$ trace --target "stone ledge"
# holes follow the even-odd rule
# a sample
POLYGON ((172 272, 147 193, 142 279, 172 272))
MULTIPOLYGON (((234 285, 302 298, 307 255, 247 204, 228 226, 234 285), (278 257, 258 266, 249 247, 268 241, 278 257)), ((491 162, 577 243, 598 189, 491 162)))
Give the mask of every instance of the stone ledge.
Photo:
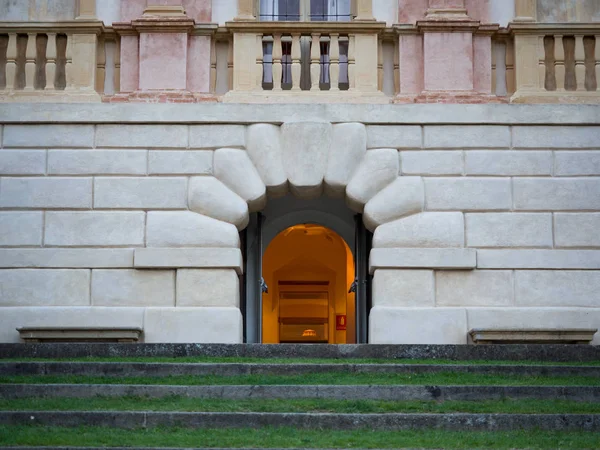
POLYGON ((226 248, 145 248, 145 249, 134 249, 134 268, 139 269, 190 268, 209 269, 234 269, 238 274, 242 274, 243 267, 242 255, 240 249, 226 248))
POLYGON ((548 250, 542 249, 526 250, 498 249, 496 250, 477 250, 477 268, 482 269, 600 269, 600 250, 548 250))
POLYGON ((143 330, 137 327, 131 328, 107 327, 22 327, 17 329, 22 340, 29 343, 48 342, 138 342, 143 330))
POLYGON ((0 268, 129 268, 133 267, 134 255, 133 249, 98 249, 86 248, 74 249, 52 248, 35 249, 15 248, 9 249, 0 249, 0 268))
POLYGON ((588 344, 592 341, 597 329, 561 329, 557 328, 549 329, 526 329, 522 328, 516 329, 502 329, 471 329, 468 334, 473 343, 478 344, 504 344, 527 343, 540 344, 544 343, 567 344, 588 344))
POLYGON ((264 122, 278 124, 289 121, 361 122, 367 124, 508 124, 544 124, 557 125, 600 124, 599 106, 589 105, 438 105, 433 104, 413 105, 379 105, 375 108, 365 105, 337 104, 280 104, 154 104, 55 104, 0 104, 0 123, 112 123, 209 123, 260 123, 264 122))
POLYGON ((369 266, 372 275, 376 269, 381 269, 409 268, 414 269, 426 268, 433 269, 474 269, 476 266, 476 251, 472 249, 425 248, 376 248, 371 250, 369 266))

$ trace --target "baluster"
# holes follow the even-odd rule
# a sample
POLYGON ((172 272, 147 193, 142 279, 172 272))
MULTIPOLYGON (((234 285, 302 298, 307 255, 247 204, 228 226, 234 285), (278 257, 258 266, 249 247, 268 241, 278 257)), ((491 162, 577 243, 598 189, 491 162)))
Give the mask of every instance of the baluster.
POLYGON ((383 91, 384 76, 383 53, 383 43, 381 39, 377 39, 377 91, 383 91))
POLYGON ((394 91, 397 95, 400 91, 400 50, 399 39, 396 38, 394 41, 394 49, 395 47, 394 54, 394 91))
POLYGON ((577 91, 585 91, 585 76, 586 72, 585 65, 585 53, 583 41, 584 35, 575 35, 575 75, 576 79, 577 91))
POLYGON ((113 82, 115 94, 116 93, 120 92, 120 80, 121 58, 121 51, 120 40, 118 37, 115 41, 114 69, 114 77, 113 82))
POLYGON ((16 66, 17 52, 17 33, 9 33, 9 40, 7 48, 6 80, 6 90, 11 89, 11 90, 15 88, 16 74, 17 64, 16 66))
POLYGON ((515 56, 514 41, 509 39, 506 43, 506 58, 505 62, 506 66, 506 81, 507 95, 511 95, 515 92, 516 88, 515 69, 515 56))
POLYGON ((301 52, 300 41, 301 35, 298 33, 294 33, 292 36, 292 46, 291 50, 292 66, 292 91, 300 91, 301 69, 301 52))
POLYGON ((348 60, 348 70, 349 86, 349 90, 356 90, 355 65, 355 41, 354 36, 349 36, 348 60))
POLYGON ((261 34, 257 35, 256 50, 256 55, 255 76, 256 78, 255 89, 259 91, 263 91, 264 61, 264 51, 263 42, 264 36, 261 34))
POLYGON ((210 82, 209 93, 216 93, 217 71, 217 66, 216 43, 216 39, 214 36, 211 38, 210 55, 210 82))
POLYGON ((282 59, 283 55, 281 38, 281 34, 277 33, 278 34, 274 34, 273 47, 273 63, 272 67, 273 85, 273 91, 282 91, 282 80, 283 70, 282 59))
POLYGON ((45 90, 55 90, 56 58, 57 60, 56 33, 47 33, 48 39, 46 54, 46 83, 45 90))
POLYGON ((312 33, 311 56, 310 70, 311 82, 311 91, 318 91, 319 89, 320 82, 321 64, 320 59, 321 55, 320 42, 320 33, 312 33))
POLYGON ((227 62, 228 76, 228 89, 229 91, 233 90, 234 67, 233 58, 234 60, 233 37, 230 37, 228 44, 228 58, 227 62))
POLYGON ((65 89, 72 89, 75 87, 75 83, 74 76, 72 68, 73 64, 73 42, 72 35, 66 35, 67 39, 66 47, 65 52, 65 73, 66 85, 65 89))
POLYGON ((600 92, 600 34, 596 35, 595 36, 595 73, 597 86, 597 90, 599 90, 600 92))
POLYGON ((556 42, 552 36, 540 36, 538 39, 538 71, 539 75, 538 80, 538 87, 542 88, 549 91, 553 91, 556 90, 555 58, 555 48, 556 42))
POLYGON ((339 76, 340 72, 339 61, 340 57, 339 46, 339 34, 331 34, 330 37, 330 91, 339 91, 339 76))
POLYGON ((29 91, 34 89, 35 70, 36 64, 36 41, 37 33, 28 33, 28 36, 26 50, 25 75, 26 79, 25 90, 29 91))
POLYGON ((562 35, 555 35, 555 70, 556 86, 557 90, 565 90, 565 61, 563 37, 562 35))
POLYGON ((105 91, 106 67, 106 42, 103 38, 99 38, 97 44, 97 58, 96 73, 95 88, 96 92, 103 94, 105 91))

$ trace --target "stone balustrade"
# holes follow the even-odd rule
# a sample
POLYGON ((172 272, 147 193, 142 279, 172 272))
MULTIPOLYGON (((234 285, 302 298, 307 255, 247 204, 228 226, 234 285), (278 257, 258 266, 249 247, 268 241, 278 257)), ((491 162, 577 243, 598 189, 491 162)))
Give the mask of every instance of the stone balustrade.
POLYGON ((550 103, 557 102, 580 103, 600 103, 600 93, 598 80, 600 79, 600 23, 561 24, 515 23, 510 24, 510 30, 515 40, 516 76, 516 92, 512 98, 513 103, 550 103))
POLYGON ((60 22, 7 22, 0 24, 0 101, 57 101, 58 96, 63 101, 99 101, 100 97, 96 91, 96 54, 98 38, 103 29, 102 22, 77 20, 60 22))

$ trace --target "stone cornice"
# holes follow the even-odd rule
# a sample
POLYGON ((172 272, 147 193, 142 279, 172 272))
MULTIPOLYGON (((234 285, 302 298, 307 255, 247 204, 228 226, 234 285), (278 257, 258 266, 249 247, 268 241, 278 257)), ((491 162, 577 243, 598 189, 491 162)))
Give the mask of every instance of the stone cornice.
POLYGON ((358 21, 342 22, 283 22, 271 21, 267 22, 251 21, 237 21, 235 22, 227 22, 225 25, 228 30, 232 32, 279 33, 285 33, 289 34, 294 33, 321 33, 325 34, 332 33, 352 34, 361 33, 379 33, 387 27, 385 22, 358 21))
POLYGON ((543 23, 521 22, 511 22, 508 26, 509 32, 514 35, 570 35, 595 35, 600 34, 600 23, 543 23))
POLYGON ((43 22, 30 22, 0 21, 0 32, 5 33, 45 33, 49 32, 71 34, 94 34, 99 35, 107 30, 102 21, 92 20, 75 20, 71 21, 43 22))

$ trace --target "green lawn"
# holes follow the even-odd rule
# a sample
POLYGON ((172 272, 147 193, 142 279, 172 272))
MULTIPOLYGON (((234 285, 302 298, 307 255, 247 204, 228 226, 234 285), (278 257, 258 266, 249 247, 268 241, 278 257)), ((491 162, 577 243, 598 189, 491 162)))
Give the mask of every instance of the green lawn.
POLYGON ((49 384, 121 384, 176 385, 316 385, 320 384, 329 385, 489 385, 532 386, 559 385, 570 386, 587 385, 596 386, 600 385, 600 377, 546 376, 528 376, 484 374, 452 372, 410 374, 326 372, 307 375, 266 375, 258 374, 239 376, 222 376, 210 375, 206 376, 132 377, 111 376, 107 377, 70 375, 0 376, 0 383, 49 384))
POLYGON ((0 410, 5 411, 164 411, 199 412, 296 412, 300 413, 317 412, 345 413, 492 413, 535 414, 600 414, 600 403, 579 402, 559 400, 512 400, 508 399, 479 401, 391 401, 369 400, 288 399, 260 399, 244 400, 198 399, 182 397, 170 397, 158 399, 151 399, 144 397, 123 397, 119 398, 97 397, 88 399, 56 398, 0 399, 0 410))
POLYGON ((502 449, 585 449, 600 448, 600 440, 597 433, 580 432, 525 431, 503 432, 453 432, 433 430, 396 432, 363 430, 343 431, 327 431, 284 428, 240 429, 162 429, 128 430, 89 427, 65 428, 19 426, 0 426, 0 446, 17 445, 44 446, 105 446, 180 447, 184 448, 213 447, 253 448, 261 447, 356 448, 434 448, 457 449, 469 448, 502 449))

